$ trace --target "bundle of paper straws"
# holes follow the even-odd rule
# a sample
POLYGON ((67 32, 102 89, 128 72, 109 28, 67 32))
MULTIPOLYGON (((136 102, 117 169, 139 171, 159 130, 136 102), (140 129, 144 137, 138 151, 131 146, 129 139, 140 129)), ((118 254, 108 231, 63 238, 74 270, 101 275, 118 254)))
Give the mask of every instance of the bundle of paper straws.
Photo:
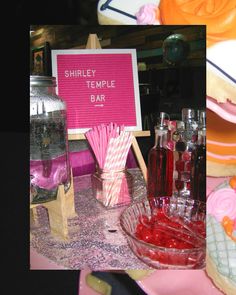
MULTIPOLYGON (((85 133, 85 135, 92 149, 97 161, 98 166, 101 171, 112 172, 121 171, 125 169, 128 153, 132 143, 133 137, 132 133, 124 130, 124 125, 120 126, 115 123, 111 123, 108 125, 103 124, 94 127, 85 133)), ((121 197, 119 193, 121 188, 122 180, 116 179, 107 187, 106 186, 103 196, 103 202, 105 206, 111 206, 119 203, 121 197)))

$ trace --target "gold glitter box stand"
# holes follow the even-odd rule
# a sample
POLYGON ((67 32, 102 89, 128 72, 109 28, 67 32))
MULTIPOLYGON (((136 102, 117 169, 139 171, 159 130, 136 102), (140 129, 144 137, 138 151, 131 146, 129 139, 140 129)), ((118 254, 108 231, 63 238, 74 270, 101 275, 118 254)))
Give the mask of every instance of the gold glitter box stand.
POLYGON ((47 209, 48 213, 51 232, 54 235, 58 236, 66 241, 68 238, 68 218, 72 218, 78 216, 75 210, 74 197, 74 189, 73 176, 71 171, 71 184, 69 190, 65 193, 64 189, 64 185, 59 185, 57 199, 46 203, 36 204, 30 204, 30 212, 31 224, 33 223, 38 224, 37 212, 36 207, 41 206, 45 207, 47 209))

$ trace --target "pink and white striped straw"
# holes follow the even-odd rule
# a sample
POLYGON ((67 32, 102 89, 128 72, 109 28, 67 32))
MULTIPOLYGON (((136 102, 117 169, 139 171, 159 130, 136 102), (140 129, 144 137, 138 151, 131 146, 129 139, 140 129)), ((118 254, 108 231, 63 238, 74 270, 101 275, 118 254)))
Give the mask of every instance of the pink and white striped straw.
MULTIPOLYGON (((124 125, 119 126, 115 123, 111 122, 110 124, 106 125, 102 124, 94 127, 85 133, 85 135, 93 151, 97 161, 98 165, 101 170, 114 172, 121 171, 125 169, 128 153, 132 143, 133 137, 132 133, 125 131, 124 125)), ((122 197, 120 193, 121 187, 123 185, 121 176, 117 173, 114 175, 119 175, 117 178, 110 182, 106 182, 104 189, 104 193, 103 202, 105 206, 112 206, 119 203, 123 202, 122 197)), ((127 183, 123 189, 128 190, 127 183)))

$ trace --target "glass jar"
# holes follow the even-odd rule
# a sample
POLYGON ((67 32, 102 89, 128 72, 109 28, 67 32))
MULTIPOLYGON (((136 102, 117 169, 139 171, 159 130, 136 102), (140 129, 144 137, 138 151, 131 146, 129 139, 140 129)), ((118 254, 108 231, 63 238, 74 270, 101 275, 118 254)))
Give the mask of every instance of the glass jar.
POLYGON ((55 77, 43 76, 30 76, 30 193, 30 203, 34 204, 46 202, 57 199, 58 186, 63 184, 65 192, 67 192, 70 186, 70 166, 68 152, 68 144, 66 120, 66 105, 64 101, 56 95, 56 81, 55 77))
POLYGON ((174 165, 173 180, 174 178, 173 187, 173 194, 183 197, 190 197, 191 192, 190 189, 191 164, 191 154, 196 145, 197 135, 197 123, 195 120, 195 112, 193 109, 183 108, 182 111, 182 121, 177 121, 177 128, 173 135, 173 139, 177 142, 175 143, 174 158, 174 165))
POLYGON ((112 170, 108 171, 97 169, 97 171, 93 174, 91 179, 93 192, 94 197, 104 206, 108 208, 111 208, 120 206, 130 204, 132 200, 133 186, 133 178, 131 174, 126 169, 114 171, 112 170))

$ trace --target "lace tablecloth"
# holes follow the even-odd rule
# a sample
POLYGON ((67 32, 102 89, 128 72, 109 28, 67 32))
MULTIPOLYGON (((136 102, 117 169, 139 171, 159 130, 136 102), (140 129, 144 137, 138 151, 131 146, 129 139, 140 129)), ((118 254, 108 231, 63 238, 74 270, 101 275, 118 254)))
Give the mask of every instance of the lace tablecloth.
MULTIPOLYGON (((105 208, 93 198, 91 184, 91 175, 85 175, 74 178, 75 202, 75 206, 78 216, 69 220, 69 241, 63 241, 58 239, 50 233, 49 223, 46 209, 43 207, 37 207, 39 225, 31 226, 31 238, 30 245, 32 249, 58 265, 62 266, 66 269, 85 269, 100 270, 123 269, 147 269, 149 267, 136 257, 128 246, 126 239, 119 223, 119 217, 125 207, 110 209, 105 208)), ((140 170, 136 168, 128 170, 134 177, 134 191, 133 200, 136 201, 146 198, 146 187, 140 170)))

